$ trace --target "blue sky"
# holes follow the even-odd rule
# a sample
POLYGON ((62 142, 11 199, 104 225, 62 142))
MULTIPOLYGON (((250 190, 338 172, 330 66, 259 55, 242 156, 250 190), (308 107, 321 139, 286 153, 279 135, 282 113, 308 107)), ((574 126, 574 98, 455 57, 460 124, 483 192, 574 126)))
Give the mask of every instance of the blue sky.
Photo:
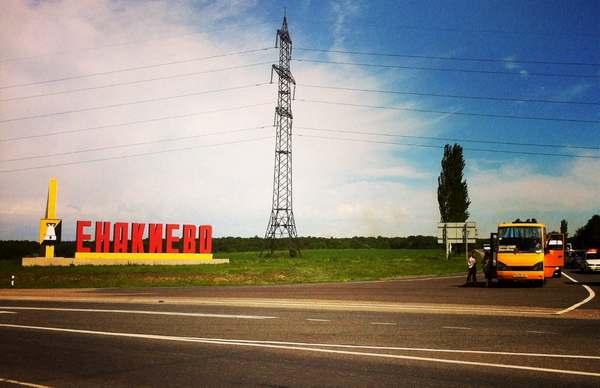
MULTIPOLYGON (((294 107, 296 134, 351 138, 354 142, 301 136, 294 139, 294 202, 298 234, 329 236, 433 234, 439 217, 435 195, 442 149, 371 143, 364 140, 443 146, 444 141, 311 131, 301 127, 386 133, 396 135, 600 147, 600 44, 599 3, 595 1, 319 1, 141 2, 91 0, 87 2, 8 2, 0 19, 0 85, 14 85, 272 46, 285 6, 294 45, 294 59, 499 72, 503 74, 365 67, 294 61, 291 66, 298 83, 294 107), (499 101, 319 89, 307 86, 313 85, 437 94, 562 101, 566 103, 499 101), (301 48, 443 57, 491 59, 484 61, 389 57, 308 51, 301 48), (417 112, 423 110, 592 121, 588 123, 483 117, 417 112), (411 109, 405 111, 318 104, 302 99, 411 109), (595 65, 562 65, 532 62, 590 63, 595 65), (567 77, 534 74, 571 74, 567 77)), ((268 129, 184 141, 50 157, 34 160, 0 161, 0 171, 36 167, 28 171, 0 172, 4 183, 0 189, 0 238, 35 239, 36 220, 41 216, 48 177, 58 177, 66 237, 72 235, 76 219, 212 223, 217 235, 262 236, 270 212, 273 142, 259 137, 274 133, 268 129), (88 159, 125 156, 138 152, 159 152, 176 145, 209 148, 89 163, 88 159), (215 142, 250 142, 213 148, 215 142), (36 168, 53 163, 78 163, 50 168, 36 168)), ((463 142, 471 200, 471 219, 479 223, 482 236, 493 230, 496 223, 517 218, 537 217, 556 230, 561 219, 568 219, 571 232, 600 211, 600 154, 599 150, 486 144, 463 142), (468 148, 571 154, 597 159, 476 152, 468 148)), ((0 153, 7 159, 143 142, 271 123, 275 90, 272 84, 255 88, 139 105, 0 123, 0 138, 150 119, 265 101, 266 106, 227 113, 208 114, 180 121, 167 121, 21 141, 0 142, 0 153)), ((267 64, 229 71, 0 103, 0 119, 81 109, 113 103, 267 82, 270 68, 267 64)), ((275 50, 31 86, 0 89, 0 99, 94 87, 276 60, 275 50)))

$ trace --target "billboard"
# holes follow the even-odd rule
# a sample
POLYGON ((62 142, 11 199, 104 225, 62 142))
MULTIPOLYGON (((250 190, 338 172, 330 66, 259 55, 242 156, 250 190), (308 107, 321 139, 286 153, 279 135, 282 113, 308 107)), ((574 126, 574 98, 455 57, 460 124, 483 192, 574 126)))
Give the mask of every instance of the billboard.
POLYGON ((457 222, 439 223, 437 227, 437 239, 440 244, 444 243, 444 235, 447 238, 449 243, 465 243, 465 235, 467 238, 467 243, 475 243, 478 236, 478 234, 476 222, 469 221, 467 222, 457 222))

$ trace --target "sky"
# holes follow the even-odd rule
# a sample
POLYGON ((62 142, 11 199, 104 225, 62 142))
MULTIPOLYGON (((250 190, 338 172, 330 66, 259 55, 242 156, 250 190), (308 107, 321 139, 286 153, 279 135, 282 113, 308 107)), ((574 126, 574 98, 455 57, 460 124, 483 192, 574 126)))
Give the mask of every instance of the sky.
POLYGON ((298 235, 327 237, 435 235, 439 216, 436 192, 444 143, 458 143, 463 146, 470 200, 470 220, 477 222, 480 236, 487 236, 501 222, 534 217, 556 230, 565 218, 572 233, 600 210, 600 3, 596 1, 148 1, 7 1, 0 17, 0 239, 34 240, 45 206, 48 179, 58 178, 58 214, 63 220, 63 239, 74 239, 76 220, 170 223, 212 224, 216 236, 264 236, 271 208, 274 160, 276 82, 270 84, 270 63, 276 63, 275 35, 285 10, 293 44, 291 69, 297 83, 293 108, 293 202, 298 235))

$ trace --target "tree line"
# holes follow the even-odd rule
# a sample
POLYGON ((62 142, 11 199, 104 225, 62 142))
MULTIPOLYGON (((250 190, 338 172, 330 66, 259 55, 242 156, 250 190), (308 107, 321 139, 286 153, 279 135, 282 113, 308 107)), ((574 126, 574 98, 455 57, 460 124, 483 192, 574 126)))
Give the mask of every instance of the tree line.
MULTIPOLYGON (((299 237, 298 242, 301 249, 434 249, 438 247, 437 238, 433 236, 426 236, 418 235, 405 237, 361 237, 357 236, 349 238, 319 237, 299 237)), ((265 239, 255 235, 255 237, 221 237, 213 238, 213 253, 228 252, 259 252, 267 246, 265 239)), ((34 241, 0 241, 0 259, 16 260, 28 256, 36 256, 41 254, 40 244, 34 241)), ((74 241, 64 241, 56 245, 55 256, 60 257, 74 257, 76 247, 74 241)), ((276 239, 275 244, 275 250, 286 250, 288 246, 286 239, 276 239)), ((145 250, 149 249, 147 238, 144 242, 145 250)))
MULTIPOLYGON (((436 236, 429 236, 417 235, 405 237, 361 237, 357 236, 349 238, 319 237, 298 237, 300 249, 439 249, 436 236)), ((263 238, 257 236, 253 237, 225 237, 213 238, 213 252, 217 253, 224 252, 259 252, 266 248, 266 242, 263 238)), ((593 215, 585 225, 578 229, 574 235, 567 240, 573 244, 574 249, 600 248, 600 215, 593 215)), ((40 244, 34 241, 0 241, 0 260, 17 260, 23 257, 41 255, 41 249, 40 244)), ((56 246, 55 255, 59 257, 74 257, 75 249, 75 241, 64 241, 56 246)), ((281 250, 287 249, 288 243, 283 239, 277 239, 275 243, 275 249, 281 250)), ((486 238, 479 239, 475 247, 481 247, 483 243, 488 242, 486 238)), ((567 233, 566 220, 562 225, 561 232, 567 233)), ((147 251, 148 245, 147 238, 144 243, 147 251)))

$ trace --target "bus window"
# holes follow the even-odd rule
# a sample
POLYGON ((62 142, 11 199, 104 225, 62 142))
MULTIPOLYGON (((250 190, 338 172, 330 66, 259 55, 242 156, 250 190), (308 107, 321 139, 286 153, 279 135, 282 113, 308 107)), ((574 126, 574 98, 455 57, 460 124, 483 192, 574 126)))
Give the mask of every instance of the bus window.
POLYGON ((541 228, 537 227, 530 227, 513 226, 509 227, 501 227, 498 229, 499 251, 502 252, 522 252, 539 253, 542 249, 542 237, 541 228))

